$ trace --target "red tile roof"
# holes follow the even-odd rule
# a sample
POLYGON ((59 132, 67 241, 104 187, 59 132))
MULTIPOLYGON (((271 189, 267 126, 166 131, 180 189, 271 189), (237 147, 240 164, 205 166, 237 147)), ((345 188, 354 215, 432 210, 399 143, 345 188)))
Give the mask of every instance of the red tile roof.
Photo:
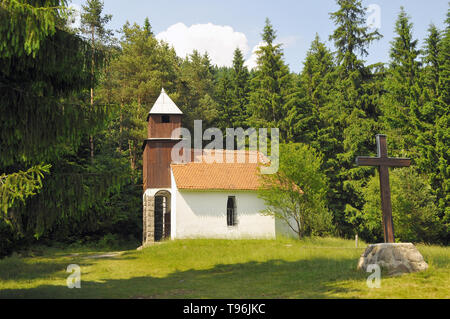
MULTIPOLYGON (((172 169, 176 184, 178 189, 207 190, 257 190, 260 186, 262 182, 259 172, 259 167, 270 162, 262 153, 254 151, 226 151, 219 155, 223 155, 222 162, 218 163, 214 161, 214 151, 205 152, 206 155, 192 156, 192 162, 181 164, 170 164, 172 169), (230 156, 227 163, 227 155, 230 156), (230 161, 230 157, 235 160, 230 161)), ((302 194, 303 192, 298 185, 292 183, 292 188, 302 194)), ((277 178, 272 182, 281 183, 277 178)), ((284 189, 286 185, 280 187, 284 189)))
MULTIPOLYGON (((224 151, 222 163, 215 163, 213 157, 206 156, 199 156, 195 157, 196 161, 183 164, 171 164, 171 166, 178 189, 239 190, 258 190, 260 183, 260 178, 258 174, 258 167, 264 163, 268 163, 268 160, 260 152, 238 151, 224 151), (239 155, 243 155, 243 163, 238 163, 239 155), (233 158, 231 162, 226 160, 227 154, 233 158)), ((215 154, 211 152, 211 156, 215 154)))

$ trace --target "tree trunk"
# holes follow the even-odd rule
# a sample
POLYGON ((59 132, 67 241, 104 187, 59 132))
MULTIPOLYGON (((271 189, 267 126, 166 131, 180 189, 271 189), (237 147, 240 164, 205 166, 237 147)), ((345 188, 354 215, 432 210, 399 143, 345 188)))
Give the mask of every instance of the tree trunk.
MULTIPOLYGON (((91 42, 92 46, 91 65, 91 84, 90 97, 91 111, 93 111, 94 99, 94 87, 93 89, 94 83, 95 62, 95 46, 94 48, 95 40, 95 31, 94 26, 91 26, 91 42)), ((94 136, 90 135, 90 151, 91 161, 93 161, 94 155, 94 142, 93 137, 94 136)))
POLYGON ((302 222, 301 221, 301 217, 298 218, 300 219, 299 221, 296 217, 295 220, 297 224, 298 231, 298 235, 300 241, 301 240, 303 236, 303 232, 301 226, 302 222))
POLYGON ((122 152, 122 148, 121 146, 122 140, 123 124, 123 113, 124 103, 122 98, 120 106, 119 128, 119 132, 118 147, 119 152, 122 152))
POLYGON ((122 133, 123 129, 123 124, 122 126, 123 120, 123 112, 124 104, 123 100, 121 100, 120 109, 120 119, 119 128, 119 132, 122 133))
POLYGON ((129 149, 130 161, 130 165, 132 170, 134 171, 135 169, 135 158, 133 154, 132 141, 130 140, 128 140, 129 149))

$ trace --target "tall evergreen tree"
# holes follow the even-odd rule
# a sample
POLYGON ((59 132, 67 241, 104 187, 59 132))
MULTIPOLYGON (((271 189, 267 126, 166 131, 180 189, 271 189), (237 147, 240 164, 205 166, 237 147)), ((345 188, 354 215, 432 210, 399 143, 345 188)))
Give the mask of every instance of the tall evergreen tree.
POLYGON ((431 24, 428 30, 428 36, 425 40, 425 47, 423 51, 424 55, 423 61, 424 69, 424 84, 431 89, 430 93, 434 96, 440 95, 438 89, 439 82, 440 52, 441 40, 441 36, 439 31, 435 25, 431 24))
POLYGON ((234 125, 238 127, 244 127, 248 116, 247 109, 249 98, 250 82, 249 84, 250 77, 248 69, 244 64, 245 62, 243 55, 240 49, 236 48, 234 52, 233 65, 232 67, 231 78, 233 90, 232 105, 234 110, 238 113, 234 120, 235 124, 234 125))
POLYGON ((384 96, 382 105, 383 111, 383 118, 387 131, 391 136, 391 140, 394 150, 397 149, 403 152, 413 152, 414 142, 416 137, 416 133, 419 128, 418 118, 420 109, 419 103, 420 89, 420 62, 418 59, 420 52, 418 48, 418 39, 413 39, 412 30, 412 24, 402 6, 395 25, 395 31, 396 35, 391 43, 390 56, 390 62, 384 86, 387 92, 384 96))
POLYGON ((332 54, 316 34, 316 36, 312 43, 310 48, 307 53, 301 74, 300 73, 299 83, 304 99, 300 112, 300 118, 297 124, 301 133, 299 137, 301 142, 311 143, 317 148, 324 149, 327 145, 326 140, 322 146, 317 136, 323 136, 327 134, 323 131, 328 129, 325 123, 322 112, 324 108, 330 101, 330 97, 329 93, 334 85, 335 66, 332 54))
POLYGON ((280 130, 280 135, 283 140, 292 140, 295 135, 293 131, 293 127, 298 117, 295 98, 296 92, 294 82, 287 65, 283 62, 283 53, 281 48, 281 44, 275 44, 276 33, 268 18, 266 20, 264 30, 262 36, 264 43, 258 50, 257 69, 255 73, 255 77, 251 80, 251 91, 249 99, 249 111, 251 114, 248 124, 254 127, 278 127, 280 130))
POLYGON ((440 86, 442 82, 441 77, 446 75, 443 71, 448 64, 443 57, 446 55, 448 59, 449 46, 445 47, 445 37, 448 36, 448 28, 444 31, 442 39, 440 33, 434 25, 430 25, 428 36, 425 41, 424 56, 423 60, 424 67, 421 73, 421 106, 417 121, 419 129, 416 133, 417 158, 414 160, 421 172, 426 173, 429 178, 429 182, 437 198, 437 206, 439 207, 441 222, 444 226, 444 242, 449 242, 450 238, 450 211, 448 207, 450 200, 449 164, 449 159, 450 137, 448 128, 450 123, 450 119, 448 101, 445 102, 445 93, 440 86))
POLYGON ((450 105, 450 8, 447 12, 446 26, 441 43, 440 55, 439 58, 440 62, 439 79, 440 102, 443 107, 450 105))
POLYGON ((450 7, 447 12, 447 18, 445 22, 446 26, 440 43, 439 60, 439 70, 438 101, 440 114, 436 119, 434 138, 435 140, 435 149, 436 159, 435 163, 436 169, 431 175, 433 188, 435 189, 438 200, 438 204, 441 211, 442 221, 446 226, 445 241, 448 245, 450 241, 450 132, 448 128, 450 127, 450 35, 450 7))
POLYGON ((377 30, 370 32, 366 22, 366 18, 365 9, 363 8, 360 0, 337 0, 339 8, 336 12, 330 13, 330 17, 337 27, 329 39, 333 40, 337 49, 337 61, 341 68, 342 75, 347 75, 351 72, 363 68, 363 61, 358 58, 358 54, 363 57, 368 55, 368 45, 374 41, 380 39, 381 36, 377 30))
POLYGON ((178 69, 176 54, 167 44, 161 43, 151 34, 145 24, 143 28, 135 23, 132 27, 127 21, 121 30, 122 36, 120 43, 122 49, 116 58, 111 61, 109 77, 105 79, 104 84, 105 95, 110 95, 114 103, 119 106, 120 111, 118 127, 119 132, 118 141, 118 149, 127 150, 131 169, 135 171, 139 166, 140 146, 147 133, 146 118, 151 106, 159 95, 163 86, 169 93, 174 91, 178 69))
POLYGON ((366 66, 363 59, 368 53, 368 48, 371 43, 381 38, 377 30, 371 32, 366 23, 366 16, 360 0, 336 0, 340 8, 335 12, 329 14, 336 27, 330 38, 334 43, 336 50, 336 59, 335 84, 333 89, 330 93, 331 99, 330 103, 322 110, 328 129, 322 131, 318 138, 323 143, 329 144, 325 149, 327 161, 323 164, 332 184, 329 196, 330 204, 334 213, 339 232, 343 235, 353 234, 353 228, 345 222, 345 214, 354 209, 360 209, 363 204, 361 193, 361 188, 369 173, 366 168, 355 167, 354 158, 360 154, 369 154, 373 152, 374 136, 377 132, 377 119, 379 115, 379 110, 377 104, 381 89, 377 83, 379 75, 377 69, 379 65, 366 66))
MULTIPOLYGON (((89 35, 91 43, 91 75, 90 100, 91 108, 93 108, 94 102, 95 67, 96 69, 95 52, 97 50, 101 48, 96 42, 104 41, 106 37, 111 35, 111 31, 106 29, 105 26, 111 19, 112 15, 102 15, 104 3, 100 0, 87 0, 86 5, 82 5, 81 24, 81 32, 87 35, 89 35)), ((90 134, 90 155, 92 160, 94 156, 94 145, 93 136, 90 134)))
POLYGON ((148 17, 146 17, 144 23, 144 30, 149 36, 153 36, 154 35, 152 31, 152 28, 148 17))
POLYGON ((217 74, 218 78, 215 85, 216 97, 218 108, 218 125, 224 133, 226 128, 237 127, 246 127, 248 115, 247 110, 249 87, 249 72, 247 68, 244 64, 245 63, 243 55, 239 48, 236 48, 234 52, 233 64, 231 68, 221 68, 217 74))
POLYGON ((423 52, 423 66, 419 71, 418 79, 419 83, 420 93, 418 112, 411 115, 414 117, 415 129, 413 137, 413 141, 417 148, 417 154, 415 161, 421 172, 432 174, 436 169, 435 164, 437 160, 435 150, 436 144, 435 137, 437 126, 437 119, 443 115, 443 111, 440 106, 439 99, 439 94, 440 44, 441 40, 439 30, 432 24, 428 30, 428 36, 425 40, 425 44, 423 52))
MULTIPOLYGON (((49 227, 54 220, 65 217, 72 213, 74 206, 68 201, 54 200, 61 194, 72 201, 77 201, 80 206, 88 207, 100 193, 106 194, 104 185, 111 185, 111 175, 90 180, 91 184, 82 183, 83 176, 76 173, 58 170, 58 164, 63 157, 73 156, 82 142, 82 138, 91 132, 95 126, 99 126, 105 117, 102 107, 88 108, 80 97, 82 92, 89 89, 91 64, 89 43, 67 30, 65 18, 60 14, 65 10, 66 1, 10 1, 11 6, 1 6, 0 11, 1 19, 0 46, 2 50, 0 56, 0 101, 1 109, 0 170, 8 174, 1 174, 2 184, 22 192, 18 197, 23 199, 34 192, 36 184, 42 189, 39 194, 28 199, 26 203, 17 200, 9 211, 6 218, 16 226, 15 234, 39 234, 45 227, 49 227), (50 173, 41 184, 42 172, 48 171, 49 165, 38 165, 42 162, 53 164, 50 173), (87 192, 91 197, 77 196, 80 189, 87 192), (17 41, 10 41, 11 36, 15 37, 17 41), (34 168, 24 169, 34 164, 34 168)), ((1 194, 11 193, 6 189, 1 188, 1 194)), ((102 57, 95 55, 96 60, 102 63, 102 57)))
POLYGON ((215 85, 215 99, 217 102, 218 122, 218 126, 224 133, 226 128, 234 127, 238 122, 236 117, 240 115, 234 107, 234 89, 232 80, 231 69, 225 68, 220 70, 218 74, 218 79, 215 85))
MULTIPOLYGON (((90 60, 86 58, 89 48, 89 44, 65 29, 66 22, 61 15, 66 1, 46 1, 42 7, 40 1, 29 1, 25 3, 14 1, 6 1, 0 10, 1 19, 0 38, 0 61, 2 66, 0 70, 0 103, 1 107, 0 118, 1 137, 0 144, 0 165, 4 167, 20 163, 27 165, 52 160, 67 152, 67 144, 78 145, 82 136, 92 128, 85 119, 102 119, 102 110, 98 108, 89 113, 78 97, 78 93, 86 88, 90 75, 87 71, 91 67, 90 60)), ((99 123, 92 120, 90 124, 99 123)))
POLYGON ((216 103, 212 103, 214 94, 214 85, 215 71, 211 64, 210 59, 207 53, 202 55, 195 49, 193 53, 186 57, 182 62, 180 66, 180 72, 177 83, 177 88, 178 98, 176 101, 184 114, 183 120, 185 128, 192 129, 194 120, 202 119, 205 125, 209 127, 217 126, 217 119, 218 115, 216 103))

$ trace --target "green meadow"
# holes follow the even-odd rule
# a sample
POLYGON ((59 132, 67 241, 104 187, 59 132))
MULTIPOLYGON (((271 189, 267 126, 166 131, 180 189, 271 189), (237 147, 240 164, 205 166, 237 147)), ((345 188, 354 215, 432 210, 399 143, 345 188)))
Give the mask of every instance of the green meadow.
POLYGON ((294 298, 448 298, 450 294, 450 247, 416 245, 430 267, 426 272, 389 277, 382 274, 380 288, 369 288, 366 282, 370 274, 356 270, 357 261, 367 244, 361 242, 356 249, 354 241, 332 238, 309 238, 300 241, 288 239, 266 240, 178 240, 165 242, 139 250, 125 250, 113 253, 86 248, 72 249, 41 248, 30 253, 28 257, 15 255, 0 260, 0 298, 281 298, 285 299, 294 298), (66 270, 69 264, 78 264, 81 270, 81 288, 68 288, 66 282, 69 274, 66 270))

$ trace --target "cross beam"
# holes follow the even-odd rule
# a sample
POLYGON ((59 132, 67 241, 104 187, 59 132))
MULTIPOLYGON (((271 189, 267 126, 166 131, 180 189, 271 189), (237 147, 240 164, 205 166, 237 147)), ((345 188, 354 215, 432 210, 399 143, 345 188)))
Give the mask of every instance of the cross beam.
POLYGON ((394 243, 395 240, 394 235, 394 229, 392 215, 391 197, 390 193, 389 174, 389 167, 405 167, 410 166, 411 162, 410 158, 391 158, 387 156, 387 148, 386 135, 376 134, 377 150, 377 157, 358 156, 355 163, 359 166, 378 166, 380 179, 381 202, 383 219, 384 241, 387 243, 394 243))

